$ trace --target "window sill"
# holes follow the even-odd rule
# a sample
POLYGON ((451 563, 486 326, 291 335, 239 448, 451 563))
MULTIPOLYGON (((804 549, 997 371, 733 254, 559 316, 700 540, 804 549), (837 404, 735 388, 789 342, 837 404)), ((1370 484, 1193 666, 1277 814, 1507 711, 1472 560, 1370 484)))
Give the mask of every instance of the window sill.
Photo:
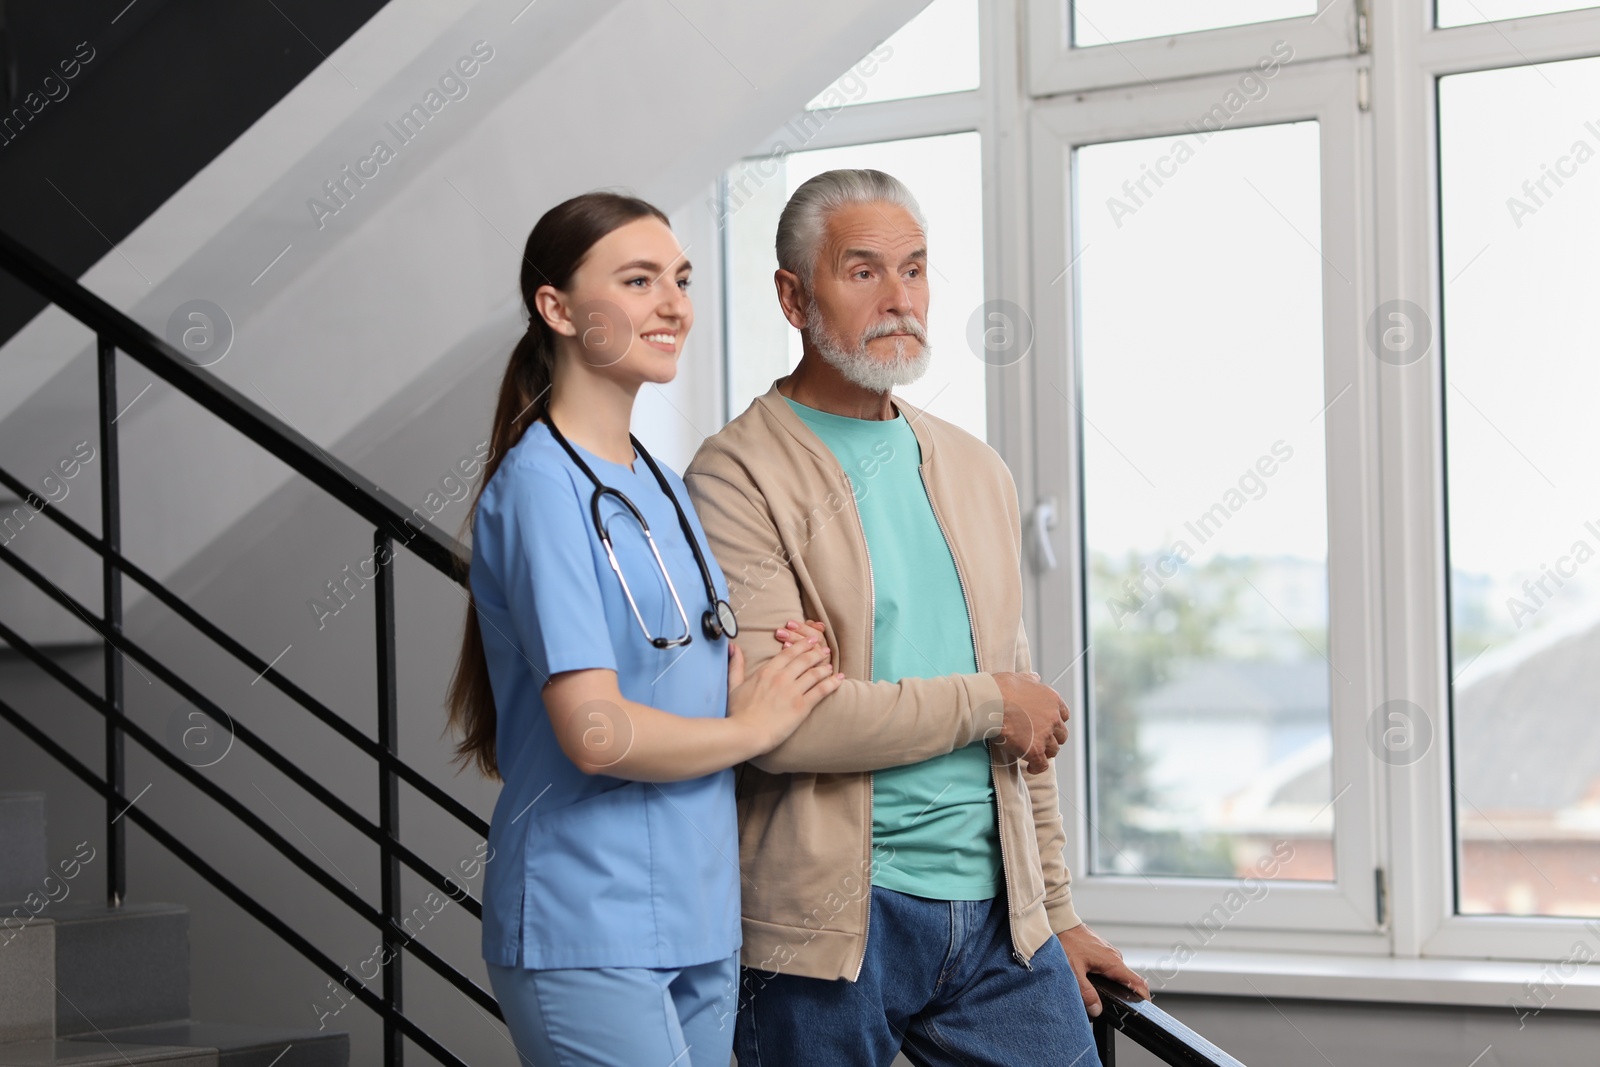
POLYGON ((1466 1006, 1501 1008, 1600 1011, 1600 969, 1571 962, 1542 963, 1511 961, 1382 958, 1317 954, 1206 952, 1187 962, 1171 978, 1161 978, 1172 969, 1170 954, 1160 949, 1130 948, 1124 953, 1128 964, 1148 979, 1158 998, 1162 993, 1466 1006), (1530 985, 1544 986, 1544 993, 1535 995, 1530 985))

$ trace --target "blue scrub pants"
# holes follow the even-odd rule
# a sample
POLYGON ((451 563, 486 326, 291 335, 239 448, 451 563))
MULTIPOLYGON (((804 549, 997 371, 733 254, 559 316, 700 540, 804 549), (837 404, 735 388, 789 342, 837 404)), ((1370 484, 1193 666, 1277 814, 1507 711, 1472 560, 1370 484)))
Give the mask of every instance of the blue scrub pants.
POLYGON ((675 969, 617 968, 532 969, 486 964, 489 978, 522 1063, 534 1067, 729 1067, 732 1052, 739 965, 737 952, 724 960, 675 969))

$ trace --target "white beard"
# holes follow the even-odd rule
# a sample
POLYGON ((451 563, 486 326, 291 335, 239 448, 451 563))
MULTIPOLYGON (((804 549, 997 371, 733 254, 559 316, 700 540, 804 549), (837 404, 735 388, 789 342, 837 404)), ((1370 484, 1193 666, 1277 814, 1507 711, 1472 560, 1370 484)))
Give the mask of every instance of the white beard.
POLYGON ((825 361, 838 370, 847 381, 873 393, 888 394, 894 387, 911 384, 923 377, 931 362, 932 351, 922 326, 914 317, 906 316, 876 324, 865 331, 854 350, 847 350, 829 330, 814 300, 808 303, 806 328, 814 346, 825 361), (883 359, 874 355, 866 348, 869 341, 895 333, 910 333, 919 345, 914 353, 907 353, 908 343, 904 337, 895 338, 895 353, 891 359, 883 359))

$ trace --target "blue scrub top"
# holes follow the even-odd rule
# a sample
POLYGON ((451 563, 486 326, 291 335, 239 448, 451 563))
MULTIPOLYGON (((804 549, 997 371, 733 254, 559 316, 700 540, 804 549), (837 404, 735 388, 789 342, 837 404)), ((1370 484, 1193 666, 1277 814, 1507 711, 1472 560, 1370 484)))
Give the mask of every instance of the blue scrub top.
MULTIPOLYGON (((538 421, 507 454, 480 496, 474 520, 470 575, 497 712, 497 760, 504 784, 492 816, 483 900, 482 948, 485 960, 502 966, 534 968, 615 967, 673 968, 726 959, 742 945, 733 770, 684 781, 648 783, 582 773, 560 748, 543 703, 542 686, 554 673, 585 668, 614 668, 624 698, 688 718, 726 716, 728 639, 709 640, 699 621, 707 607, 704 583, 670 501, 642 459, 631 470, 573 445, 603 483, 626 494, 643 513, 687 614, 693 639, 688 646, 655 650, 640 632, 590 518, 594 485, 538 421)), ((679 636, 683 625, 638 523, 609 495, 601 503, 620 566, 652 636, 679 636)), ((662 470, 686 510, 721 598, 727 587, 677 473, 662 470)))

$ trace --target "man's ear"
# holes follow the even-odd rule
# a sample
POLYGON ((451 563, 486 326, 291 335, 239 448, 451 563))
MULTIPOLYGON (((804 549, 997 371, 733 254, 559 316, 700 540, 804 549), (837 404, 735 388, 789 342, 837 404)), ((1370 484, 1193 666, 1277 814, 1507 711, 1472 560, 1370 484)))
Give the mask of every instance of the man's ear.
POLYGON ((774 280, 781 309, 791 325, 797 329, 805 329, 807 318, 805 311, 807 300, 801 281, 795 273, 780 268, 775 271, 774 280))

